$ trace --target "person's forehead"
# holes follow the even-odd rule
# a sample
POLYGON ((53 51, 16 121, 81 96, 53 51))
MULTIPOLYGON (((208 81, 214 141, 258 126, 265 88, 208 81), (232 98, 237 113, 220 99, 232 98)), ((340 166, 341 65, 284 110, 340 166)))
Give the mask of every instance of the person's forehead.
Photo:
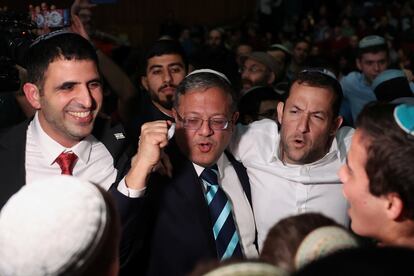
POLYGON ((221 37, 221 33, 220 32, 216 30, 212 30, 211 32, 210 30, 209 36, 213 38, 219 38, 221 37))
POLYGON ((364 61, 373 61, 386 59, 387 55, 385 51, 380 51, 378 52, 368 52, 361 55, 361 60, 364 61))
POLYGON ((183 59, 181 55, 174 53, 170 54, 166 54, 158 56, 154 56, 148 59, 148 65, 147 69, 148 69, 152 66, 158 65, 161 66, 167 66, 172 64, 176 64, 178 63, 183 65, 183 59))
POLYGON ((295 49, 307 49, 309 48, 309 44, 305 42, 300 42, 296 44, 295 49))
POLYGON ((330 111, 331 109, 334 93, 329 89, 325 87, 319 87, 311 85, 304 83, 295 82, 290 89, 289 97, 285 100, 287 105, 294 105, 300 102, 298 100, 304 100, 307 102, 311 102, 318 103, 318 107, 322 111, 330 111))
MULTIPOLYGON (((207 99, 209 100, 209 104, 214 104, 220 107, 222 106, 226 107, 231 100, 231 96, 222 88, 215 86, 207 88, 195 88, 187 90, 185 94, 181 95, 178 106, 186 108, 192 108, 196 102, 202 103, 201 102, 207 99)), ((211 106, 203 106, 208 108, 211 106)))
POLYGON ((254 66, 258 66, 266 68, 268 67, 264 64, 256 60, 251 58, 247 58, 244 63, 244 66, 249 67, 254 66))

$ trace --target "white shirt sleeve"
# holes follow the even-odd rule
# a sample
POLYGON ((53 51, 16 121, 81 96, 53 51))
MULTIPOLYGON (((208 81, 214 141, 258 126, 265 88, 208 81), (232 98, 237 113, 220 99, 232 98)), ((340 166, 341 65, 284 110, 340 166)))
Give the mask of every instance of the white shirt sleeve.
POLYGON ((117 190, 121 193, 128 197, 133 198, 138 198, 143 196, 145 192, 146 188, 145 186, 143 189, 138 190, 132 189, 127 187, 125 180, 125 177, 123 177, 121 181, 119 183, 117 187, 117 190))

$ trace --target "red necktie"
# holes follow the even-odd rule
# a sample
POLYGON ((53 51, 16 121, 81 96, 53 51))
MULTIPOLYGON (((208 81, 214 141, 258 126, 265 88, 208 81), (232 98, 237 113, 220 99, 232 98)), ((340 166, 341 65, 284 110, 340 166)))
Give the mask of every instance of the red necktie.
POLYGON ((56 158, 55 162, 59 164, 60 167, 62 172, 60 173, 63 175, 72 175, 72 172, 75 162, 77 159, 78 158, 76 154, 72 152, 63 152, 56 158))

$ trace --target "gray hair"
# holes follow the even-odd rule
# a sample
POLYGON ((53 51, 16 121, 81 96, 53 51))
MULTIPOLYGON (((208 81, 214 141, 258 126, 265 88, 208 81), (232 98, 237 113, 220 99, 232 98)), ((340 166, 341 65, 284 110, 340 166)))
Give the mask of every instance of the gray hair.
POLYGON ((237 101, 234 89, 233 88, 227 79, 213 72, 200 70, 200 72, 195 72, 191 73, 184 78, 177 88, 176 93, 174 104, 174 108, 178 109, 180 98, 181 96, 192 90, 199 90, 204 91, 211 88, 215 87, 221 89, 227 94, 231 101, 230 106, 230 110, 234 113, 237 109, 237 101))

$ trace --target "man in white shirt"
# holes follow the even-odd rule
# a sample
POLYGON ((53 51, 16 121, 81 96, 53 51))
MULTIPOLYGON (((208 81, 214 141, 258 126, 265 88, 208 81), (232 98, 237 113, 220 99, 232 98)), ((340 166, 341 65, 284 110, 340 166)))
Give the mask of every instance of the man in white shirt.
POLYGON ((63 31, 56 31, 40 37, 32 43, 27 53, 26 66, 29 81, 24 84, 23 89, 28 101, 36 110, 34 118, 5 131, 0 137, 0 169, 3 180, 0 195, 0 209, 12 194, 24 185, 45 177, 62 174, 70 174, 99 185, 108 190, 114 182, 119 182, 117 190, 128 196, 129 192, 124 180, 120 181, 129 162, 128 157, 124 154, 125 138, 120 127, 111 128, 108 124, 97 118, 99 112, 102 105, 102 86, 98 66, 98 61, 95 50, 87 40, 76 34, 63 31))
POLYGON ((130 212, 137 214, 144 213, 144 217, 137 218, 136 229, 128 230, 133 239, 142 240, 143 248, 137 248, 138 254, 133 257, 128 271, 122 271, 127 275, 187 275, 200 260, 217 259, 221 260, 232 257, 257 257, 255 242, 256 234, 253 214, 250 203, 250 186, 245 168, 229 154, 224 152, 231 138, 238 115, 233 90, 229 81, 224 75, 212 70, 202 69, 193 72, 186 77, 178 87, 173 113, 176 124, 174 137, 169 141, 167 134, 172 122, 163 120, 143 124, 138 152, 134 159, 130 173, 126 179, 129 188, 139 191, 145 191, 145 195, 137 200, 123 198, 126 206, 131 206, 131 201, 141 201, 145 207, 130 212), (170 158, 173 170, 170 178, 152 172, 160 161, 164 150, 170 158), (215 180, 205 178, 206 173, 215 170, 215 180), (220 198, 225 194, 226 199, 222 202, 220 198))
POLYGON ((342 194, 342 187, 336 172, 345 160, 353 129, 346 127, 339 129, 342 122, 342 117, 338 115, 342 94, 341 88, 333 73, 325 69, 308 69, 300 72, 292 84, 285 103, 278 103, 278 119, 281 124, 280 130, 275 122, 265 119, 246 126, 239 125, 231 143, 231 149, 236 158, 242 161, 247 170, 252 186, 252 199, 258 234, 259 250, 269 229, 281 219, 291 215, 306 212, 320 212, 347 226, 349 222, 347 214, 347 203, 342 194))

